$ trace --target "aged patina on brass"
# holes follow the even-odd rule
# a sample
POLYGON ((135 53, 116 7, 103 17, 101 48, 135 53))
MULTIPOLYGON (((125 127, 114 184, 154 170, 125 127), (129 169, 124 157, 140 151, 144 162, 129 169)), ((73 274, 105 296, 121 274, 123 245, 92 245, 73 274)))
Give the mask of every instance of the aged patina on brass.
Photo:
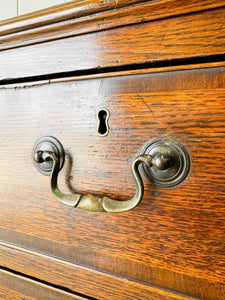
POLYGON ((149 155, 153 157, 152 166, 153 167, 149 168, 144 165, 142 165, 143 172, 146 178, 155 185, 166 188, 178 185, 180 183, 185 179, 188 174, 190 167, 190 158, 188 153, 185 147, 178 141, 174 137, 168 136, 161 136, 163 137, 156 138, 148 142, 142 149, 141 154, 149 155))
MULTIPOLYGON (((136 191, 134 196, 131 200, 123 201, 117 200, 92 194, 84 195, 77 193, 68 195, 61 192, 58 187, 58 175, 64 161, 64 151, 60 142, 53 137, 45 137, 39 140, 38 140, 34 147, 33 155, 34 159, 34 163, 37 168, 43 174, 50 175, 50 183, 52 192, 59 201, 69 206, 91 211, 100 212, 121 212, 130 210, 137 206, 142 199, 144 190, 142 179, 139 172, 138 167, 141 164, 148 170, 153 167, 160 172, 167 172, 168 169, 171 175, 171 169, 173 170, 173 165, 177 165, 179 162, 173 160, 177 157, 175 156, 171 149, 171 145, 167 143, 161 144, 158 150, 154 149, 153 155, 143 153, 135 158, 132 163, 131 169, 136 185, 136 191), (48 170, 43 172, 43 166, 47 166, 48 170), (49 173, 49 168, 51 168, 51 172, 49 173), (58 145, 60 149, 56 149, 58 145), (39 164, 41 168, 39 169, 39 164)), ((172 173, 172 180, 173 178, 174 170, 172 173)), ((149 147, 147 147, 147 153, 149 147)))
POLYGON ((40 159, 42 158, 37 156, 40 151, 43 152, 53 152, 55 155, 59 160, 59 172, 62 168, 64 163, 65 157, 65 155, 64 150, 62 144, 55 138, 50 136, 46 136, 41 138, 35 143, 34 148, 34 154, 33 152, 34 158, 34 164, 35 166, 41 174, 49 176, 51 174, 53 166, 53 162, 52 158, 48 159, 40 159))

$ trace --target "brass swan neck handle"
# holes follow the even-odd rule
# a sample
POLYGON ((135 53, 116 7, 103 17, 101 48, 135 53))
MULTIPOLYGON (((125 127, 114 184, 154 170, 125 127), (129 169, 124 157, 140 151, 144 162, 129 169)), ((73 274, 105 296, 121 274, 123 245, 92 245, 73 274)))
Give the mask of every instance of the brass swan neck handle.
POLYGON ((78 193, 72 194, 65 194, 61 192, 58 186, 58 176, 60 169, 59 159, 54 152, 50 151, 37 151, 34 156, 35 162, 40 163, 52 160, 53 164, 50 180, 51 190, 55 197, 61 202, 66 205, 86 210, 98 212, 121 212, 133 209, 135 207, 136 207, 141 200, 143 196, 143 184, 138 168, 139 164, 143 163, 149 167, 152 165, 152 160, 151 156, 147 155, 141 155, 135 158, 133 162, 131 167, 136 186, 136 191, 134 196, 131 200, 123 201, 116 200, 106 197, 102 197, 98 195, 91 194, 83 195, 78 193))
POLYGON ((65 194, 61 192, 58 186, 58 175, 63 165, 65 156, 63 147, 59 141, 53 137, 44 137, 37 141, 34 147, 33 156, 35 166, 43 175, 50 175, 50 182, 51 190, 55 197, 61 202, 69 206, 91 211, 100 212, 121 212, 130 210, 137 206, 142 199, 144 191, 143 182, 138 168, 141 163, 144 172, 147 172, 146 176, 150 177, 154 177, 158 176, 157 180, 162 182, 164 185, 168 182, 172 185, 174 185, 175 171, 177 172, 177 181, 178 183, 185 178, 189 169, 189 164, 185 161, 184 167, 186 168, 184 173, 180 162, 184 159, 183 150, 180 144, 173 143, 172 146, 163 140, 161 147, 158 140, 151 141, 150 146, 157 144, 157 147, 149 150, 149 146, 147 146, 142 154, 137 156, 132 162, 131 169, 136 186, 136 192, 132 199, 124 201, 117 200, 92 194, 83 195, 78 193, 72 194, 65 194), (177 153, 182 149, 183 153, 177 153), (154 170, 151 174, 149 170, 154 170), (171 177, 173 181, 169 180, 171 177))

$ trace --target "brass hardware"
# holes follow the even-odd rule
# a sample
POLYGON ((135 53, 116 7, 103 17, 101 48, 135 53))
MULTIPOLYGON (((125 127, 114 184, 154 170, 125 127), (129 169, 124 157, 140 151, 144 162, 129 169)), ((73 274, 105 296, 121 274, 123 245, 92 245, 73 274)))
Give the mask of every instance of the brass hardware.
POLYGON ((61 144, 56 138, 50 136, 46 136, 41 138, 35 143, 34 148, 34 164, 38 171, 44 175, 48 176, 51 174, 53 166, 53 160, 51 159, 47 159, 45 160, 40 157, 37 157, 43 152, 53 152, 59 159, 60 163, 59 168, 59 172, 62 168, 64 163, 64 156, 65 158, 63 146, 61 144))
POLYGON ((97 115, 98 119, 98 126, 97 131, 99 136, 104 136, 108 135, 109 129, 108 121, 109 117, 109 111, 106 109, 104 108, 100 110, 99 111, 97 115))
MULTIPOLYGON (((173 180, 180 182, 180 178, 183 173, 180 169, 184 164, 177 169, 177 167, 182 159, 178 154, 180 154, 178 150, 181 149, 177 145, 164 140, 163 143, 160 138, 150 142, 143 148, 142 153, 134 159, 132 164, 131 169, 136 185, 136 193, 132 199, 125 201, 116 200, 106 197, 102 197, 94 194, 84 195, 78 193, 69 195, 63 193, 59 190, 57 181, 59 172, 63 165, 65 155, 61 143, 52 137, 44 137, 38 141, 35 145, 33 153, 34 163, 38 170, 43 174, 50 175, 50 184, 52 192, 59 201, 69 206, 75 207, 86 210, 98 212, 121 212, 130 210, 137 206, 142 199, 144 190, 143 183, 138 168, 139 164, 143 165, 143 168, 149 179, 153 182, 156 180, 168 179, 168 172, 173 180), (47 170, 42 171, 46 165, 47 163, 47 170), (174 176, 177 172, 179 180, 174 176), (55 149, 57 144, 60 149, 55 149), (177 162, 177 158, 179 158, 180 162, 177 162), (164 174, 160 178, 160 173, 164 174), (51 166, 51 172, 48 171, 51 166), (149 178, 151 176, 156 176, 153 178, 149 178), (150 170, 154 169, 150 174, 150 170)), ((186 177, 187 171, 186 170, 185 175, 186 177)))
POLYGON ((89 195, 74 194, 68 195, 65 194, 60 191, 57 184, 60 167, 60 159, 54 152, 50 151, 40 151, 34 152, 34 156, 35 164, 52 161, 53 165, 50 179, 50 183, 52 192, 57 199, 61 202, 69 206, 75 207, 91 211, 102 212, 120 212, 129 210, 133 208, 138 205, 142 198, 143 194, 143 183, 139 173, 138 168, 139 164, 143 163, 150 167, 152 159, 149 155, 144 155, 136 157, 132 164, 132 173, 134 177, 136 185, 136 192, 133 198, 129 200, 125 201, 121 201, 112 199, 107 197, 103 197, 96 195, 91 194, 89 195))
POLYGON ((182 182, 186 177, 189 171, 190 167, 190 158, 188 153, 184 146, 174 138, 170 137, 162 137, 151 140, 142 148, 141 155, 148 155, 152 156, 152 167, 150 168, 144 165, 142 167, 144 174, 149 181, 158 186, 165 187, 171 187, 176 185, 182 182))

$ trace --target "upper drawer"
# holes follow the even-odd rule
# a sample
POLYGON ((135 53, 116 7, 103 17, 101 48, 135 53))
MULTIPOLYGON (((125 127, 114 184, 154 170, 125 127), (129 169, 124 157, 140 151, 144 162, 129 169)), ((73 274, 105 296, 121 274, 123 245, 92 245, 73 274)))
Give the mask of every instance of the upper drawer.
POLYGON ((66 81, 23 87, 0 89, 0 135, 1 139, 0 154, 0 184, 1 198, 0 202, 1 236, 5 241, 14 243, 70 261, 149 283, 158 285, 204 299, 222 299, 224 285, 225 209, 224 133, 225 95, 224 83, 225 75, 225 67, 215 67, 202 69, 152 73, 139 75, 122 76, 66 81), (38 139, 46 135, 56 137, 62 144, 66 152, 65 165, 58 180, 61 191, 69 193, 81 192, 97 194, 123 200, 131 198, 135 192, 134 182, 130 168, 131 162, 139 153, 145 143, 160 136, 174 137, 185 146, 190 155, 191 165, 189 175, 181 184, 167 189, 155 186, 144 179, 144 198, 135 209, 126 212, 114 213, 91 212, 66 206, 55 199, 50 190, 49 178, 39 173, 34 166, 32 154, 33 146, 38 139), (109 111, 109 131, 107 136, 98 136, 98 111, 104 108, 109 111))
MULTIPOLYGON (((65 76, 80 72, 95 73, 122 68, 130 69, 147 67, 150 63, 176 65, 178 60, 190 59, 205 60, 209 57, 219 60, 218 56, 224 55, 225 8, 217 6, 225 5, 225 1, 218 1, 214 3, 204 0, 200 0, 198 4, 181 1, 151 1, 121 8, 120 5, 125 6, 124 0, 119 2, 114 11, 114 1, 105 2, 111 4, 109 12, 104 7, 104 1, 99 3, 99 11, 96 10, 96 2, 89 6, 77 8, 75 4, 67 4, 67 10, 60 13, 60 9, 46 15, 40 13, 30 18, 24 17, 13 23, 0 26, 0 62, 1 68, 0 81, 19 80, 27 80, 25 78, 41 76, 47 78, 54 76, 65 76), (93 8, 91 13, 89 7, 93 8), (102 12, 103 8, 107 11, 102 12)), ((127 3, 133 4, 134 0, 127 3)))

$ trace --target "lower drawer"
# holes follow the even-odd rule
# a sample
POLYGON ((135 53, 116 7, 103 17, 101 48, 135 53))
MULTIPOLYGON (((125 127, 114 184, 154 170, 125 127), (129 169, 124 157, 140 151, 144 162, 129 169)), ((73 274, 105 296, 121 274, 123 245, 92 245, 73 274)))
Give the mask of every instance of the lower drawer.
POLYGON ((29 300, 36 299, 45 300, 43 299, 50 300, 57 300, 61 299, 66 300, 74 299, 79 300, 84 300, 88 298, 86 298, 74 295, 68 292, 47 285, 36 281, 4 270, 0 270, 0 299, 29 300))
MULTIPOLYGON (((49 256, 11 245, 0 243, 0 265, 6 266, 15 272, 22 272, 34 280, 35 277, 35 281, 18 276, 5 271, 0 272, 0 282, 2 286, 2 295, 15 295, 15 291, 20 294, 27 300, 24 296, 28 293, 30 287, 32 286, 36 297, 48 292, 58 292, 59 298, 62 294, 62 299, 67 299, 64 295, 74 297, 77 299, 85 299, 74 295, 84 295, 90 300, 167 300, 190 300, 194 298, 154 286, 120 277, 114 275, 71 263, 49 256), (64 290, 69 291, 74 291, 72 295, 52 287, 66 287, 64 290), (51 288, 47 285, 39 282, 51 282, 51 288)), ((49 297, 37 298, 34 299, 52 299, 49 297)), ((13 297, 9 299, 22 299, 13 297)), ((54 297, 54 299, 59 299, 54 297)))

